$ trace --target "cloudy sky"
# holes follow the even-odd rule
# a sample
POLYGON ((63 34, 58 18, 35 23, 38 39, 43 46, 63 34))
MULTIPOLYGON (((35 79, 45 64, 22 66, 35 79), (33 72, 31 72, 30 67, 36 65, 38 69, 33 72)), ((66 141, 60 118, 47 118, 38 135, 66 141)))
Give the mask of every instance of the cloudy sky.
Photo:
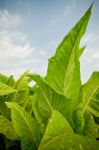
MULTIPOLYGON (((87 8, 89 7, 93 0, 64 0, 0 0, 0 72, 9 75, 14 74, 16 78, 23 72, 27 70, 45 75, 47 67, 48 58, 53 55, 57 46, 65 35, 84 13, 87 8)), ((85 82, 94 70, 99 70, 99 0, 95 0, 95 3, 93 9, 92 14, 87 30, 86 34, 82 40, 81 45, 87 45, 86 49, 81 59, 81 66, 82 80, 85 82)))

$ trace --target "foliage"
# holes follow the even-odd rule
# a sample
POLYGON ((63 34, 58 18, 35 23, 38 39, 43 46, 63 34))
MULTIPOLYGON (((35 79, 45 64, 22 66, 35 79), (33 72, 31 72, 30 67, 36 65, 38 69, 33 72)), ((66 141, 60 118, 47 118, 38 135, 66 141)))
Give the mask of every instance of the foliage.
POLYGON ((64 38, 58 47, 54 56, 49 59, 49 61, 46 78, 44 78, 39 75, 26 72, 16 81, 14 80, 13 76, 8 77, 0 73, 0 134, 4 135, 5 139, 10 139, 7 142, 8 147, 12 145, 11 141, 15 142, 17 140, 21 141, 21 150, 64 150, 68 149, 73 150, 99 150, 99 140, 95 140, 99 138, 99 72, 95 71, 90 78, 86 83, 82 84, 81 80, 80 69, 80 62, 79 60, 85 48, 85 47, 80 48, 80 43, 81 39, 85 32, 91 14, 92 4, 91 6, 84 15, 71 30, 64 38), (35 81, 36 85, 32 86, 29 84, 31 81, 35 81))

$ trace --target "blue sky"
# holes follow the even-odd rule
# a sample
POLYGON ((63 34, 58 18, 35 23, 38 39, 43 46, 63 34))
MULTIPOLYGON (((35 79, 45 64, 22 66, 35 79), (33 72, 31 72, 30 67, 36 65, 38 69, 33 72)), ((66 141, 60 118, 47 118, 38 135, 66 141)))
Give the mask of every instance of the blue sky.
MULTIPOLYGON (((80 18, 93 1, 89 0, 85 1, 85 0, 47 0, 0 0, 0 72, 9 75, 13 74, 17 77, 26 70, 31 70, 29 71, 39 73, 45 75, 47 67, 48 62, 48 58, 54 54, 55 50, 62 39, 71 28, 80 18)), ((86 81, 94 70, 99 70, 99 13, 99 0, 95 0, 91 18, 88 26, 87 31, 80 45, 87 45, 86 49, 81 59, 81 65, 82 81, 86 81)))

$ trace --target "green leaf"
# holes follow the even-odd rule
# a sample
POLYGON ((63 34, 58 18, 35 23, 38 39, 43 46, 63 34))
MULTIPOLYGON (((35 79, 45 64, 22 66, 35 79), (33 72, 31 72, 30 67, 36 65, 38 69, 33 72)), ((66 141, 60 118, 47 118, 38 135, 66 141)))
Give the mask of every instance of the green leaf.
POLYGON ((93 115, 94 119, 96 124, 99 124, 99 117, 97 117, 93 115))
POLYGON ((96 125, 97 131, 97 135, 96 135, 99 140, 99 125, 98 124, 96 125))
POLYGON ((3 101, 0 101, 0 114, 7 118, 8 119, 10 119, 10 110, 9 109, 3 101))
POLYGON ((84 47, 80 48, 78 52, 78 57, 80 57, 83 53, 86 47, 85 45, 84 47))
POLYGON ((74 128, 75 133, 80 134, 82 134, 83 130, 84 130, 85 122, 83 113, 81 109, 77 109, 79 110, 75 110, 73 113, 73 116, 74 128))
POLYGON ((44 135, 41 141, 39 148, 39 150, 91 150, 89 149, 98 150, 99 148, 99 143, 94 140, 92 140, 86 137, 77 135, 78 134, 74 134, 72 129, 71 128, 69 124, 66 120, 59 112, 55 111, 53 111, 51 119, 50 119, 48 124, 44 135))
POLYGON ((63 40, 60 44, 56 51, 56 55, 49 59, 49 63, 47 73, 46 79, 49 84, 58 91, 59 91, 64 94, 68 97, 75 99, 75 103, 74 103, 76 106, 77 97, 78 99, 79 90, 81 85, 80 74, 80 70, 79 57, 81 54, 83 50, 82 51, 79 47, 80 41, 86 30, 87 25, 91 14, 91 10, 92 4, 91 6, 80 20, 72 29, 65 37, 63 40))
POLYGON ((13 93, 17 92, 16 91, 15 89, 7 85, 0 82, 0 96, 7 95, 13 93))
POLYGON ((18 140, 19 138, 15 131, 14 127, 12 123, 12 122, 5 118, 4 116, 0 115, 0 134, 1 134, 5 135, 8 139, 13 140, 18 140))
POLYGON ((23 108, 16 103, 14 102, 10 102, 6 104, 9 106, 7 107, 11 108, 12 112, 12 121, 14 125, 14 127, 16 131, 16 133, 20 136, 22 141, 22 145, 23 149, 21 150, 27 150, 25 149, 32 150, 36 150, 38 145, 40 141, 41 136, 40 133, 39 127, 36 121, 29 113, 24 110, 24 108, 23 108))
POLYGON ((13 77, 13 75, 12 75, 8 78, 7 82, 7 86, 8 85, 12 87, 15 85, 15 81, 13 77))
POLYGON ((40 125, 41 123, 42 125, 43 119, 40 112, 39 113, 38 100, 38 91, 35 95, 34 94, 32 98, 33 102, 32 105, 34 114, 35 114, 36 119, 40 125))
POLYGON ((96 91, 96 92, 90 102, 88 108, 89 111, 93 113, 96 117, 99 117, 99 87, 96 91))
POLYGON ((8 79, 8 77, 0 73, 0 82, 6 84, 8 79))
POLYGON ((85 120, 85 124, 83 132, 83 135, 86 136, 90 137, 91 139, 94 138, 95 140, 97 133, 97 128, 95 122, 91 113, 89 112, 85 112, 84 116, 85 120))
POLYGON ((12 87, 15 83, 13 76, 12 74, 10 77, 8 77, 2 74, 0 74, 0 82, 4 84, 6 84, 12 87))
POLYGON ((28 72, 27 70, 26 72, 24 72, 16 82, 15 85, 15 89, 21 90, 19 89, 25 89, 23 90, 27 89, 27 83, 29 83, 29 80, 27 76, 28 72))
POLYGON ((26 105, 24 104, 28 102, 29 91, 29 87, 28 86, 29 80, 27 76, 25 75, 29 72, 26 71, 26 72, 21 75, 21 76, 16 82, 14 86, 14 87, 17 91, 12 97, 12 94, 10 100, 11 98, 11 100, 20 104, 22 104, 26 105))
POLYGON ((99 111, 99 104, 97 100, 95 101, 93 98, 94 95, 99 87, 99 72, 94 72, 90 78, 87 82, 87 83, 82 86, 80 92, 79 101, 80 99, 79 104, 80 102, 79 106, 81 106, 83 110, 84 113, 87 108, 91 113, 93 113, 95 114, 93 115, 96 115, 96 113, 93 112, 95 112, 96 110, 98 115, 99 111))
MULTIPOLYGON (((33 103, 35 116, 36 116, 38 121, 43 121, 42 120, 42 118, 45 123, 51 115, 51 114, 53 110, 53 109, 57 110, 63 114, 67 119, 68 117, 68 119, 71 123, 72 121, 70 117, 72 116, 70 116, 72 108, 71 102, 72 101, 63 95, 59 93, 58 93, 50 87, 46 81, 38 75, 34 74, 31 74, 27 76, 31 77, 34 81, 36 81, 38 85, 38 90, 36 94, 35 99, 33 103)), ((40 123, 42 122, 38 122, 40 123)))
POLYGON ((92 113, 97 117, 99 117, 99 100, 95 99, 92 98, 88 106, 88 110, 92 113))
POLYGON ((0 73, 0 133, 4 135, 11 140, 21 139, 21 149, 24 150, 80 150, 99 150, 99 141, 95 141, 99 136, 99 72, 94 72, 88 82, 82 85, 81 81, 80 72, 80 64, 79 60, 85 48, 85 47, 80 48, 80 43, 81 39, 85 32, 91 13, 92 4, 90 8, 86 12, 82 18, 79 21, 64 38, 57 49, 55 55, 51 58, 50 58, 46 77, 44 78, 38 75, 32 74, 28 74, 28 72, 23 73, 21 77, 16 81, 14 80, 13 76, 8 77, 0 73), (30 87, 29 84, 31 80, 35 81, 37 85, 30 87), (9 103, 3 103, 7 101, 9 103))
POLYGON ((85 112, 84 115, 82 109, 77 109, 79 110, 75 110, 73 113, 73 115, 74 129, 75 133, 82 135, 87 136, 91 138, 95 138, 94 139, 96 138, 97 130, 95 122, 91 113, 90 115, 90 112, 85 112))
MULTIPOLYGON (((71 137, 71 135, 73 132, 73 131, 69 124, 65 119, 59 112, 55 111, 53 111, 51 119, 50 119, 48 124, 47 127, 47 128, 43 137, 40 144, 39 149, 40 150, 55 150, 59 149, 60 150, 64 150, 66 147, 65 147, 66 145, 64 144, 69 143, 66 141, 69 141, 71 137)), ((68 148, 68 145, 67 147, 68 148)))

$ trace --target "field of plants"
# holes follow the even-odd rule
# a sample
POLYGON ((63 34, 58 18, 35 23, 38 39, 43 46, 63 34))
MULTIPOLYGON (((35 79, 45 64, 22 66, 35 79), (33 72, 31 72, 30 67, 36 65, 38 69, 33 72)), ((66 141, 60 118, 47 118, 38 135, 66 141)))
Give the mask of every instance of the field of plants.
POLYGON ((84 15, 70 31, 64 38, 58 47, 54 56, 49 59, 48 67, 46 76, 44 78, 37 74, 26 72, 22 74, 18 80, 14 80, 13 74, 9 77, 0 73, 0 150, 99 150, 99 72, 97 71, 93 72, 90 78, 86 83, 82 84, 80 72, 80 58, 82 54, 86 47, 79 47, 81 39, 85 32, 91 14, 92 4, 84 15), (31 86, 31 82, 35 82, 35 85, 31 86))

